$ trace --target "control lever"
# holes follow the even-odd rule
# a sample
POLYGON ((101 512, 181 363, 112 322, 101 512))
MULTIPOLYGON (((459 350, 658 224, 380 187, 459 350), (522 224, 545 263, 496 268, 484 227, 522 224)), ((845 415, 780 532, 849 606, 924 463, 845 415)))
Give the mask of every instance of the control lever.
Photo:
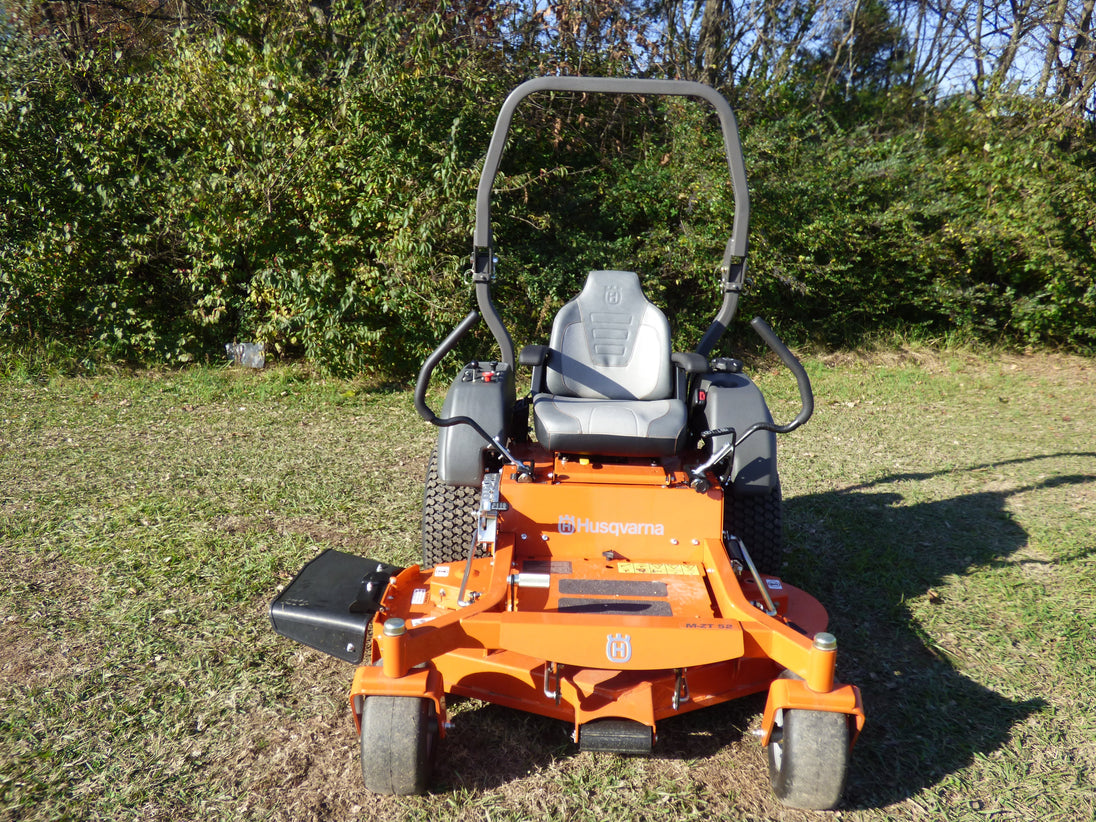
POLYGON ((532 468, 519 460, 509 451, 498 437, 492 437, 472 418, 465 416, 441 418, 436 415, 426 402, 426 394, 432 373, 440 361, 456 346, 459 341, 480 319, 479 313, 472 310, 443 341, 424 363, 417 378, 414 396, 415 409, 424 420, 433 425, 440 427, 445 427, 462 424, 470 427, 486 441, 495 447, 504 458, 522 475, 531 476, 533 472, 532 468))
POLYGON ((691 481, 689 485, 701 493, 706 493, 711 486, 706 474, 711 467, 730 457, 732 459, 736 447, 757 431, 768 431, 779 434, 790 432, 806 423, 813 414, 814 404, 813 393, 808 375, 800 362, 766 322, 758 316, 749 323, 754 330, 795 376, 800 396, 801 406, 800 411, 790 423, 783 425, 761 421, 752 425, 740 436, 736 436, 734 430, 730 429, 730 441, 703 463, 687 471, 691 481))

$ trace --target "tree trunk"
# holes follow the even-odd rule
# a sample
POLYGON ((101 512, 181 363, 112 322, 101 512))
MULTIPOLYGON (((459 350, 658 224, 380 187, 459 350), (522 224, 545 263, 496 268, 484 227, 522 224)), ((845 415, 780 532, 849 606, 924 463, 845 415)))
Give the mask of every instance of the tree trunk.
POLYGON ((708 85, 715 86, 726 79, 727 61, 725 38, 727 11, 723 0, 705 0, 696 49, 697 78, 708 85))
POLYGON ((1057 5, 1048 21, 1049 25, 1048 40, 1044 57, 1042 70, 1037 90, 1037 94, 1042 97, 1046 96, 1051 77, 1059 63, 1059 52, 1061 44, 1061 33, 1065 18, 1067 6, 1067 0, 1058 0, 1057 5))

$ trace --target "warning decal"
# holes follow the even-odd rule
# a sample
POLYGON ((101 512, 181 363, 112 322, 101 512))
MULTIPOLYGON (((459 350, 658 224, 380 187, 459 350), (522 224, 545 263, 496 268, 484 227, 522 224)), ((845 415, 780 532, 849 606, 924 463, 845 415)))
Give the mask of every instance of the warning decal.
POLYGON ((621 573, 659 575, 665 576, 669 575, 684 576, 700 576, 700 572, 697 566, 690 564, 631 562, 621 562, 616 565, 616 569, 621 573))

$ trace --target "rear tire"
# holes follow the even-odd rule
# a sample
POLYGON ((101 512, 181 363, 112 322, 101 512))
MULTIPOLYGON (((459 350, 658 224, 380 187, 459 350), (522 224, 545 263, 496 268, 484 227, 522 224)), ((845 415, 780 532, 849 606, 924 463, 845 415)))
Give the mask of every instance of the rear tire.
POLYGON ((440 481, 437 471, 437 450, 436 445, 430 458, 424 489, 422 527, 423 567, 432 567, 439 564, 464 560, 467 556, 476 524, 481 489, 477 487, 446 485, 440 481))
POLYGON ((768 575, 779 576, 783 560, 782 507, 781 488, 777 486, 765 494, 736 494, 732 486, 727 488, 724 500, 724 528, 733 536, 737 536, 745 545, 759 572, 768 575))
POLYGON ((436 707, 433 700, 415 697, 371 696, 364 700, 361 721, 360 754, 363 780, 367 789, 377 794, 400 795, 422 794, 426 791, 433 768, 439 735, 436 707))
POLYGON ((773 737, 768 747, 769 774, 774 793, 784 805, 795 808, 818 810, 832 809, 839 803, 844 789, 849 758, 849 722, 846 714, 794 709, 777 711, 773 737))

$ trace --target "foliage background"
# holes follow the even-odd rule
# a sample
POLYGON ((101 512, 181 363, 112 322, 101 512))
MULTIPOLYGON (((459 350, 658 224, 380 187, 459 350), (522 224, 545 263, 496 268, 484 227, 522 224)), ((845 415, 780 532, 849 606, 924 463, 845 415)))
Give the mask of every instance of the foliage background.
MULTIPOLYGON (((292 0, 250 0, 222 7, 182 6, 168 25, 138 3, 127 18, 88 18, 89 5, 5 0, 0 69, 0 336, 19 345, 57 339, 96 358, 178 362, 219 357, 230 339, 260 340, 282 355, 306 358, 325 370, 404 380, 468 306, 467 272, 475 185, 495 113, 510 88, 541 72, 690 77, 700 39, 682 59, 652 46, 637 19, 661 4, 467 4, 460 15, 434 3, 303 4, 292 0)), ((984 82, 975 94, 927 94, 894 54, 904 35, 894 6, 867 2, 857 41, 839 40, 841 19, 812 43, 801 43, 788 70, 703 76, 727 94, 738 113, 752 195, 749 312, 768 316, 791 341, 851 346, 880 335, 963 338, 1007 345, 1096 349, 1096 147, 1091 119, 1017 87, 984 82)), ((682 102, 582 100, 564 96, 523 105, 497 190, 498 301, 519 342, 539 337, 557 306, 576 292, 590 267, 638 269, 649 292, 674 317, 682 348, 694 345, 718 303, 716 271, 733 213, 716 131, 701 108, 682 102)))

